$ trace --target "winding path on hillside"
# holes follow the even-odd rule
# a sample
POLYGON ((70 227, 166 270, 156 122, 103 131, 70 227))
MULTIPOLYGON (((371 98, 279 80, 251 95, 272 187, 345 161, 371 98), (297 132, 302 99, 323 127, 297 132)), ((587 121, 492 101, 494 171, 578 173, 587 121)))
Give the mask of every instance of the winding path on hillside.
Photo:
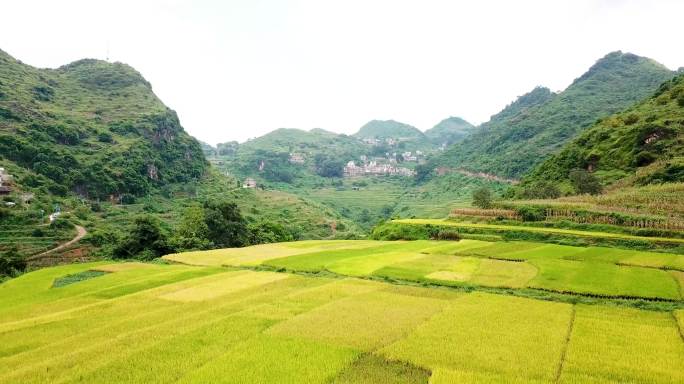
POLYGON ((67 242, 63 243, 56 247, 36 255, 31 256, 26 260, 33 260, 38 259, 54 252, 61 250, 70 246, 79 241, 87 234, 87 230, 83 227, 78 225, 75 225, 77 232, 76 236, 67 242))

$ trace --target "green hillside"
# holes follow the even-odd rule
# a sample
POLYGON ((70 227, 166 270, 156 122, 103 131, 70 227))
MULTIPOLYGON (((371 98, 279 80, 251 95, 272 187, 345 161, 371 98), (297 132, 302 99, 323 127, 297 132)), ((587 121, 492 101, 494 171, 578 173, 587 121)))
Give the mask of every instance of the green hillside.
POLYGON ((604 184, 611 184, 623 179, 621 185, 628 184, 642 185, 656 183, 684 181, 684 75, 680 75, 670 81, 666 82, 649 98, 621 112, 605 118, 585 131, 578 137, 531 172, 523 181, 523 187, 549 181, 560 182, 565 193, 577 193, 569 179, 571 171, 578 168, 592 173, 604 184))
POLYGON ((359 131, 354 134, 355 137, 362 138, 406 138, 422 140, 426 137, 420 130, 413 126, 392 120, 372 120, 360 128, 359 131))
POLYGON ((424 132, 425 136, 436 145, 451 145, 464 139, 468 135, 472 133, 475 127, 470 123, 459 117, 450 117, 443 120, 433 127, 424 132))
MULTIPOLYGON (((173 243, 180 232, 179 225, 192 219, 192 214, 209 202, 236 203, 249 233, 249 242, 264 242, 296 238, 354 237, 360 233, 359 228, 330 209, 311 201, 283 192, 242 190, 236 180, 211 168, 205 157, 230 149, 228 145, 215 149, 205 143, 200 143, 184 131, 175 112, 167 108, 154 94, 150 84, 135 70, 125 64, 86 59, 55 69, 39 69, 23 64, 0 50, 0 168, 4 168, 0 215, 0 278, 22 272, 27 259, 54 248, 73 238, 77 232, 75 224, 88 233, 76 246, 77 255, 111 256, 116 248, 123 249, 137 227, 150 224, 145 244, 161 254, 173 248, 197 248, 197 244, 173 243), (62 214, 55 220, 48 220, 49 215, 58 211, 62 214), (13 175, 9 183, 5 174, 13 175)), ((357 139, 348 139, 356 145, 357 139)))
POLYGON ((475 133, 446 151, 442 157, 433 162, 434 166, 454 167, 509 177, 519 177, 574 138, 598 119, 619 111, 643 99, 657 89, 659 85, 673 77, 673 72, 653 60, 628 53, 613 52, 600 59, 586 72, 561 93, 554 94, 543 88, 538 88, 520 98, 486 123, 475 133))
POLYGON ((86 59, 55 69, 38 69, 21 63, 0 50, 0 158, 16 163, 17 182, 23 186, 63 196, 71 191, 88 198, 104 198, 126 194, 143 195, 168 183, 185 182, 202 177, 208 166, 199 143, 184 131, 175 112, 169 109, 155 96, 149 83, 136 71, 125 64, 86 59))

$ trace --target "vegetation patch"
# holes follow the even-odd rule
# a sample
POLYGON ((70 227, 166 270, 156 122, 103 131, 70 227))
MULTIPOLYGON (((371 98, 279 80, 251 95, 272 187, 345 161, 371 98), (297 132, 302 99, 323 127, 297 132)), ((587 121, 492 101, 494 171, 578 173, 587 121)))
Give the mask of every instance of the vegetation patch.
POLYGON ((104 271, 94 270, 88 270, 82 272, 66 275, 62 277, 55 279, 52 285, 53 288, 57 288, 65 286, 98 277, 104 275, 109 272, 104 271))
POLYGON ((404 362, 393 361, 389 361, 372 354, 364 354, 357 359, 353 364, 347 367, 334 379, 333 384, 356 384, 360 383, 371 384, 427 384, 430 378, 430 371, 404 362))

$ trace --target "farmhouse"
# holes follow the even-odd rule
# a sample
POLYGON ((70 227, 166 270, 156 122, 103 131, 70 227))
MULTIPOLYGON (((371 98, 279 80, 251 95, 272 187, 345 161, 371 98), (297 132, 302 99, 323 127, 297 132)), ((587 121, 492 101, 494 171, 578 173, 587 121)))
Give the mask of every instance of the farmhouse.
POLYGON ((289 162, 293 164, 300 164, 300 165, 305 163, 305 158, 303 154, 295 153, 290 153, 289 162))
POLYGON ((13 181, 13 176, 7 173, 6 172, 5 168, 1 167, 0 168, 0 195, 4 195, 9 194, 12 190, 11 186, 13 181))
POLYGON ((243 187, 244 188, 251 188, 253 189, 257 187, 257 184, 255 179, 251 178, 247 178, 244 180, 243 187))

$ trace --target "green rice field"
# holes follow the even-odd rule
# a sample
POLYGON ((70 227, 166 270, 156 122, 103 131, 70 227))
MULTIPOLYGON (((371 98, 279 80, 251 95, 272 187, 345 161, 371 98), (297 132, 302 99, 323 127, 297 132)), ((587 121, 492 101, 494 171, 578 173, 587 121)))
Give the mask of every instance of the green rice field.
POLYGON ((439 241, 414 241, 408 242, 331 240, 271 244, 242 248, 175 254, 164 257, 171 264, 105 261, 54 267, 28 273, 0 284, 0 383, 530 383, 684 383, 684 316, 682 256, 599 247, 574 247, 533 242, 439 241), (544 292, 552 291, 566 299, 524 297, 515 292, 544 292), (669 305, 639 310, 628 302, 646 300, 669 305), (573 297, 592 297, 592 303, 574 302, 573 297))

